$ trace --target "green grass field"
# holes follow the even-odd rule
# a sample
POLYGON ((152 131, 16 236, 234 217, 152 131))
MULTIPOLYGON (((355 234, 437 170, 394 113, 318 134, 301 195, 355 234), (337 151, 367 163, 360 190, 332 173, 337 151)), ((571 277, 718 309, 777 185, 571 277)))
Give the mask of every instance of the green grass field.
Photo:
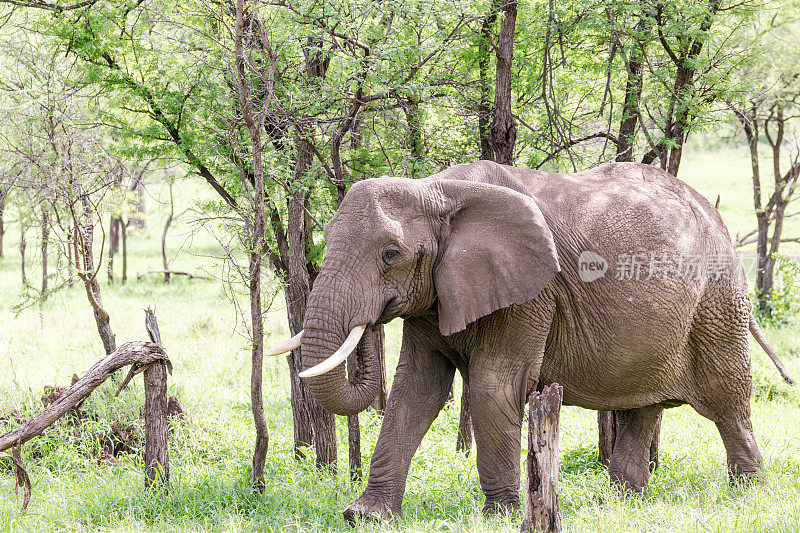
MULTIPOLYGON (((97 465, 101 435, 107 433, 112 420, 137 421, 144 401, 141 377, 117 399, 109 382, 89 398, 87 410, 97 415, 78 431, 64 424, 24 446, 23 460, 33 481, 33 497, 27 513, 19 515, 10 468, 0 465, 0 528, 4 531, 90 530, 109 531, 306 531, 349 530, 340 513, 364 488, 347 480, 346 421, 339 417, 340 473, 336 478, 318 473, 311 458, 300 463, 293 459, 288 370, 282 357, 265 362, 265 397, 270 436, 266 489, 261 495, 251 489, 248 473, 254 434, 249 405, 249 345, 244 322, 219 279, 224 275, 215 259, 220 247, 208 233, 184 222, 176 223, 169 240, 175 268, 210 274, 212 280, 177 279, 167 286, 156 277, 136 282, 136 272, 160 266, 160 232, 167 211, 154 200, 167 197, 165 188, 152 186, 147 231, 130 235, 130 281, 126 286, 101 284, 118 343, 146 338, 142 309, 151 305, 157 312, 164 342, 175 368, 169 390, 180 397, 190 416, 178 425, 171 446, 171 485, 169 491, 151 494, 143 489, 142 458, 136 454, 124 455, 116 465, 97 465)), ((756 436, 765 461, 767 484, 745 488, 728 487, 724 451, 715 426, 686 406, 666 411, 662 426, 661 463, 643 497, 625 496, 610 488, 606 471, 597 464, 596 413, 572 407, 563 408, 561 435, 561 502, 565 531, 799 531, 800 522, 800 391, 783 384, 768 359, 752 340, 755 384, 752 405, 756 436)), ((27 415, 39 411, 43 385, 67 384, 73 372, 82 374, 103 352, 83 290, 78 287, 55 294, 48 302, 13 313, 20 289, 16 225, 9 224, 6 256, 0 262, 0 414, 17 408, 27 415)), ((458 402, 443 409, 412 462, 402 517, 389 526, 359 525, 358 530, 437 531, 517 531, 520 517, 486 520, 479 513, 483 503, 474 458, 455 453, 458 402)), ((721 210, 733 233, 750 230, 754 224, 746 152, 724 149, 688 154, 681 175, 713 202, 721 194, 721 210)), ((765 332, 796 378, 800 376, 800 337, 795 326, 765 332)), ((267 315, 268 341, 287 338, 282 297, 277 297, 267 315)), ((371 412, 361 413, 363 451, 367 465, 380 427, 380 418, 371 412)), ((388 326, 388 357, 391 374, 399 348, 400 323, 396 321, 388 326)), ((183 204, 206 194, 195 184, 180 189, 183 204)), ((29 275, 33 284, 39 284, 34 243, 30 243, 29 275)))

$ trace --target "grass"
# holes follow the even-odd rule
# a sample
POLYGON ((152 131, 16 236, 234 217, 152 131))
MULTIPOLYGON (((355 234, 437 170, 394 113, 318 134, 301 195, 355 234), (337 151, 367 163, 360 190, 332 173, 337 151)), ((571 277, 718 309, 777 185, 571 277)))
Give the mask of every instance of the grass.
MULTIPOLYGON (((114 465, 98 466, 100 437, 113 420, 137 421, 144 397, 140 378, 117 399, 108 383, 89 399, 87 409, 98 416, 79 431, 64 424, 24 447, 23 460, 33 480, 33 498, 26 514, 18 514, 20 500, 13 497, 13 475, 0 465, 0 528, 4 531, 76 530, 81 531, 308 531, 349 530, 340 513, 363 490, 363 484, 350 484, 346 474, 346 423, 339 417, 339 476, 320 475, 311 460, 293 460, 288 371, 282 358, 265 363, 265 398, 270 437, 266 490, 261 495, 250 489, 249 468, 254 434, 249 407, 249 349, 245 328, 220 281, 175 279, 168 287, 154 277, 136 282, 135 272, 160 265, 160 226, 166 216, 164 206, 151 201, 148 230, 130 235, 132 281, 125 285, 103 283, 103 295, 119 343, 145 338, 142 307, 155 306, 165 344, 174 366, 169 393, 179 395, 190 417, 177 425, 171 445, 171 485, 169 491, 151 494, 144 491, 141 456, 129 453, 114 465)), ((561 502, 565 531, 798 531, 800 525, 800 392, 782 383, 766 357, 752 341, 754 368, 753 423, 765 462, 767 484, 735 489, 727 485, 723 445, 713 425, 686 406, 666 411, 662 429, 661 466, 652 477, 648 492, 640 497, 622 495, 609 487, 606 471, 597 463, 595 412, 569 407, 563 409, 561 436, 561 502)), ((18 409, 29 415, 39 410, 43 385, 67 384, 73 372, 82 373, 103 354, 84 293, 77 287, 55 294, 47 303, 12 312, 20 291, 18 254, 9 246, 0 268, 0 413, 18 409)), ((485 520, 481 515, 482 498, 474 458, 455 453, 458 403, 445 407, 413 460, 403 507, 404 516, 389 526, 359 525, 358 531, 509 531, 518 529, 519 517, 485 520)), ((753 221, 747 190, 747 153, 729 151, 724 154, 702 154, 689 159, 682 170, 683 177, 714 201, 719 190, 724 192, 721 209, 731 228, 749 229, 753 221), (709 161, 721 161, 718 174, 702 172, 709 161)), ((220 270, 209 257, 219 250, 214 238, 179 221, 169 239, 172 252, 184 246, 173 267, 219 275, 220 270)), ((795 326, 765 332, 796 377, 800 376, 800 335, 795 326)), ((380 427, 380 418, 368 411, 361 414, 363 454, 367 465, 380 427)), ((265 318, 272 340, 287 337, 282 300, 278 297, 265 318)), ((396 320, 387 331, 389 365, 393 370, 399 348, 400 323, 396 320)), ((180 195, 184 202, 202 195, 191 187, 180 195)), ((35 256, 28 268, 33 281, 38 274, 35 256)), ((166 197, 166 190, 153 186, 154 199, 166 197)), ((11 224, 7 245, 13 245, 16 228, 11 224)))

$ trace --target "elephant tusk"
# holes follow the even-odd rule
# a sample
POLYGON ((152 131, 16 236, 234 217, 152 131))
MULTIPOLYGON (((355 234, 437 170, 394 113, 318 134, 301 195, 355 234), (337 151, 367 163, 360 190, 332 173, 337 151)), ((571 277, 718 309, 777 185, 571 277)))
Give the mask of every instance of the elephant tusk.
POLYGON ((366 328, 366 325, 361 325, 353 328, 347 338, 338 350, 334 354, 324 361, 315 366, 300 373, 299 376, 304 378, 316 376, 320 375, 333 369, 346 360, 349 355, 357 346, 366 328))
POLYGON ((301 346, 301 342, 303 333, 303 329, 300 332, 286 341, 275 346, 271 348, 264 353, 265 356, 276 356, 288 352, 297 348, 301 346))

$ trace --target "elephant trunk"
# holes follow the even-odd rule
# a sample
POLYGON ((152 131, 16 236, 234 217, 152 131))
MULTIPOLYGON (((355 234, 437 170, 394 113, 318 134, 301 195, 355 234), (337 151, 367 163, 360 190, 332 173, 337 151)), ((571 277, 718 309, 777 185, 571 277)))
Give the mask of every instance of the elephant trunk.
POLYGON ((310 296, 305 318, 302 342, 302 368, 306 371, 327 360, 343 345, 348 337, 355 337, 350 333, 359 326, 368 326, 361 340, 361 348, 357 350, 358 364, 353 376, 346 376, 346 365, 342 363, 323 373, 306 378, 309 387, 316 400, 328 411, 341 415, 351 415, 359 413, 368 407, 379 392, 381 384, 381 372, 378 355, 378 338, 369 325, 374 319, 362 313, 354 314, 342 310, 351 308, 343 294, 335 294, 321 273, 310 296))

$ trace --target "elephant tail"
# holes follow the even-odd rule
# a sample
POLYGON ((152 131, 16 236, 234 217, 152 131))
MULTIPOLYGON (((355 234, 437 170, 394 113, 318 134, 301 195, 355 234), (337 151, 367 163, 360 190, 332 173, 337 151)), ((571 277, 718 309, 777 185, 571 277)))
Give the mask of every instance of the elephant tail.
POLYGON ((749 325, 749 330, 755 339, 762 348, 769 356, 785 382, 792 385, 796 382, 792 379, 782 361, 770 345, 757 323, 753 315, 751 313, 749 325))

